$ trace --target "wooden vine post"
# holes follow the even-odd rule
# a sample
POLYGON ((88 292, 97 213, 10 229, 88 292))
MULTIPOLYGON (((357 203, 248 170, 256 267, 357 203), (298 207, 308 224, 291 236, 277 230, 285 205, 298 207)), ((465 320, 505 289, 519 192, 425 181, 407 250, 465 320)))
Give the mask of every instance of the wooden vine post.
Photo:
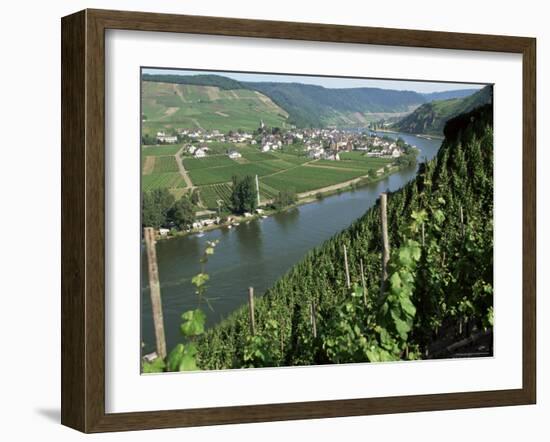
POLYGON ((366 307, 367 305, 367 289, 364 271, 363 261, 361 257, 360 261, 360 265, 361 277, 363 292, 363 300, 366 307))
POLYGON ((316 305, 314 301, 312 301, 310 305, 310 313, 313 337, 316 338, 317 336, 317 332, 316 313, 316 305))
POLYGON ((464 219, 463 208, 461 204, 460 207, 460 216, 461 230, 461 234, 463 238, 465 236, 465 232, 464 219))
POLYGON ((163 360, 166 356, 166 343, 164 326, 159 277, 156 250, 155 230, 149 226, 144 229, 144 237, 146 245, 148 265, 148 271, 152 311, 153 317, 155 337, 156 342, 157 356, 163 360))
POLYGON ((351 287, 350 279, 348 262, 347 253, 347 249, 345 245, 344 246, 344 261, 345 265, 346 281, 346 285, 348 289, 351 287))
POLYGON ((387 210, 387 193, 382 193, 380 197, 380 201, 382 237, 382 268, 381 277, 380 294, 380 298, 383 299, 384 294, 386 286, 386 282, 388 277, 388 271, 387 269, 390 256, 390 251, 388 231, 387 210))
POLYGON ((253 337, 255 334, 255 321, 254 300, 254 289, 253 287, 249 287, 248 296, 249 305, 250 325, 250 332, 253 337))

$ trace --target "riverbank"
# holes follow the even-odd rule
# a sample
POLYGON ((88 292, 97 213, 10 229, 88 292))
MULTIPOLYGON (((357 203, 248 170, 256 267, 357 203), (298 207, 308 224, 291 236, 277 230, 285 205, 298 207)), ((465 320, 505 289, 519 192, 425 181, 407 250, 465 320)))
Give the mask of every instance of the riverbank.
POLYGON ((262 213, 248 214, 248 216, 233 214, 229 216, 227 221, 208 225, 197 229, 193 229, 186 231, 172 231, 167 234, 158 237, 159 240, 165 240, 199 234, 223 228, 230 229, 244 223, 260 219, 264 219, 277 214, 285 212, 303 205, 312 203, 342 192, 353 191, 365 186, 373 184, 383 180, 395 173, 404 168, 394 164, 387 169, 383 168, 379 169, 378 172, 383 171, 374 178, 364 175, 344 182, 329 186, 298 194, 296 202, 279 210, 269 209, 265 207, 261 207, 262 213))
MULTIPOLYGON (((409 135, 429 140, 443 140, 445 136, 438 134, 425 134, 415 133, 411 133, 407 135, 409 135)), ((395 134, 402 134, 403 132, 396 131, 388 129, 369 129, 369 131, 374 132, 388 133, 395 134)))
MULTIPOLYGON (((207 329, 212 328, 228 317, 247 300, 249 286, 254 288, 254 293, 260 296, 273 286, 294 265, 299 262, 312 250, 348 227, 371 207, 375 205, 382 191, 394 192, 416 177, 418 166, 412 166, 393 171, 365 182, 327 192, 319 200, 314 194, 286 210, 279 212, 272 211, 267 218, 249 222, 245 221, 230 229, 217 226, 210 231, 205 230, 203 235, 191 234, 175 237, 169 241, 158 241, 157 254, 162 295, 167 346, 172 348, 181 341, 181 312, 197 308, 197 297, 191 279, 201 271, 200 259, 209 241, 218 241, 216 252, 209 260, 206 270, 210 277, 208 284, 212 309, 205 309, 207 329)), ((155 351, 155 339, 150 300, 146 251, 143 246, 141 264, 142 339, 145 344, 143 354, 155 351)), ((400 136, 408 145, 415 145, 419 148, 418 163, 429 160, 437 154, 441 143, 401 133, 390 136, 400 136)))

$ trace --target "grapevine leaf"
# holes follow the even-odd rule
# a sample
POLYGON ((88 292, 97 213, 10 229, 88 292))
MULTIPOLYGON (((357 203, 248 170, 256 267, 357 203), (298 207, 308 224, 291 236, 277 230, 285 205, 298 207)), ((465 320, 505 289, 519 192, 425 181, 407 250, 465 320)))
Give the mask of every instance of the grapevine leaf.
POLYGON ((159 373, 164 371, 165 365, 164 361, 160 358, 157 358, 151 362, 144 361, 142 367, 142 372, 145 374, 155 373, 159 373))
POLYGON ((184 351, 184 347, 182 343, 178 344, 174 348, 170 353, 167 360, 168 364, 168 371, 177 371, 181 361, 184 351))
POLYGON ((199 309, 191 310, 184 312, 181 316, 184 321, 181 325, 180 329, 183 335, 188 337, 200 335, 200 334, 204 333, 205 322, 206 318, 205 314, 199 309))
POLYGON ((197 288, 203 286, 209 279, 209 275, 205 273, 199 273, 193 277, 191 281, 193 285, 195 285, 197 288))

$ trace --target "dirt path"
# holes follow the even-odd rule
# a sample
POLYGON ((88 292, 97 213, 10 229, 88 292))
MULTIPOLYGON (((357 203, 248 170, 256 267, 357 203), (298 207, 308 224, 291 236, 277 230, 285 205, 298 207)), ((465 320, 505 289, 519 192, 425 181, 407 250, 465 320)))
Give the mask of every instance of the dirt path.
POLYGON ((175 154, 175 158, 179 169, 179 172, 186 184, 186 187, 190 189, 194 188, 193 184, 186 170, 183 165, 183 162, 180 156, 184 148, 183 147, 175 154))
POLYGON ((154 169, 156 156, 145 156, 143 164, 143 169, 142 171, 143 175, 148 175, 152 173, 154 169))
POLYGON ((180 89, 177 84, 173 84, 173 89, 180 98, 182 101, 182 102, 186 103, 187 101, 184 97, 181 90, 180 89))

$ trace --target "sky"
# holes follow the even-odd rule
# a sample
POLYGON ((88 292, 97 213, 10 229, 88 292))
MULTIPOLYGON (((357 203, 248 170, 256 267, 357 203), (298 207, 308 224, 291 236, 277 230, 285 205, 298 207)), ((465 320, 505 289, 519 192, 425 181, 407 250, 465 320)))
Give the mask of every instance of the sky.
POLYGON ((217 71, 182 70, 178 69, 168 69, 144 68, 142 73, 151 74, 194 75, 216 74, 231 78, 238 81, 267 82, 296 82, 306 84, 318 85, 329 88, 341 88, 374 87, 383 89, 404 90, 414 91, 420 93, 425 93, 464 89, 479 89, 486 85, 483 84, 419 81, 413 81, 359 78, 326 77, 294 75, 250 73, 217 71))

